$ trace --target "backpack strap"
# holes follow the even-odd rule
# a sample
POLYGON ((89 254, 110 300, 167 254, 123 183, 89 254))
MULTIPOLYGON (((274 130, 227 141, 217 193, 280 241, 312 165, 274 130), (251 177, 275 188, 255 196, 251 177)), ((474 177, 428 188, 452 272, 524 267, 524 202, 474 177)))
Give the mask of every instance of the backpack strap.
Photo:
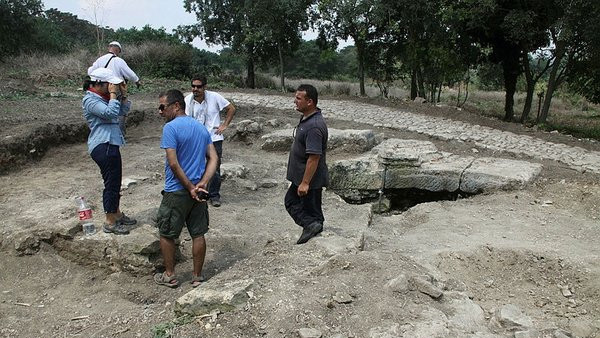
POLYGON ((113 54, 113 55, 108 61, 105 65, 104 68, 107 68, 111 60, 117 56, 113 54))

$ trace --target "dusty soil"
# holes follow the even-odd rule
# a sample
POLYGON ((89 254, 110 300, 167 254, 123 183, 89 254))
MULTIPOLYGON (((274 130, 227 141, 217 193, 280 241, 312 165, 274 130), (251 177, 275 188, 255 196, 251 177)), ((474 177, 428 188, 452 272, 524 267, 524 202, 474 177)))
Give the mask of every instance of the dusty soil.
MULTIPOLYGON (((176 318, 172 310, 174 301, 192 288, 187 284, 172 290, 154 284, 149 276, 133 276, 126 273, 98 268, 98 262, 68 256, 50 238, 29 255, 19 255, 8 239, 11 233, 56 224, 76 224, 74 196, 87 196, 100 219, 102 182, 97 167, 87 154, 85 143, 76 131, 71 139, 56 138, 42 144, 61 144, 42 149, 21 146, 25 154, 0 177, 1 222, 0 337, 146 337, 166 331, 176 337, 243 337, 248 336, 295 337, 299 328, 315 328, 326 337, 370 337, 398 325, 405 328, 430 321, 423 311, 432 307, 451 317, 448 303, 417 292, 398 293, 387 290, 386 283, 402 274, 427 274, 451 291, 464 292, 484 310, 487 318, 500 306, 513 303, 529 316, 538 330, 558 328, 577 336, 592 337, 600 335, 600 223, 598 219, 600 188, 597 175, 582 174, 554 162, 545 161, 541 178, 524 190, 480 195, 465 199, 421 204, 403 213, 370 215, 366 206, 348 206, 331 191, 325 193, 326 226, 322 235, 301 246, 294 244, 301 231, 283 210, 287 154, 261 151, 258 138, 225 142, 224 162, 242 163, 250 169, 248 180, 274 179, 280 182, 276 187, 250 190, 238 181, 223 181, 223 207, 210 209, 211 230, 207 236, 208 250, 204 273, 208 279, 221 275, 254 279, 253 297, 244 308, 209 318, 176 318), (362 220, 340 212, 354 207, 368 222, 362 237, 353 232, 362 220), (356 238, 359 246, 342 250, 327 247, 341 238, 356 238), (351 303, 332 301, 338 293, 350 295, 351 303), (561 291, 566 286, 574 294, 566 298, 561 291)), ((160 201, 163 178, 164 153, 159 147, 162 122, 155 113, 154 93, 133 95, 135 108, 144 120, 128 129, 128 145, 122 149, 125 176, 147 178, 123 192, 122 209, 144 222, 150 223, 160 201)), ((4 127, 0 136, 5 147, 40 137, 40 126, 72 124, 80 129, 80 108, 77 93, 3 102, 0 113, 4 127)), ((297 122, 297 113, 241 106, 234 121, 257 118, 277 119, 282 127, 297 122)), ((406 109, 423 114, 441 115, 481 124, 484 118, 446 108, 407 105, 406 109)), ((475 154, 467 143, 432 140, 440 150, 477 156, 516 157, 482 149, 475 154)), ((526 129, 528 135, 598 150, 597 143, 526 129)), ((387 137, 429 139, 425 136, 375 128, 387 137)), ((345 121, 327 120, 331 128, 375 129, 345 121)), ((176 267, 181 281, 190 280, 191 261, 187 260, 176 267)), ((495 128, 512 131, 521 127, 490 119, 495 128)), ((191 258, 189 237, 182 236, 183 255, 191 258)), ((453 331, 447 337, 474 336, 472 331, 453 331)), ((345 158, 349 155, 332 152, 329 161, 345 158)), ((397 336, 412 337, 409 330, 400 331, 397 336)), ((513 337, 511 332, 498 332, 499 337, 513 337)))

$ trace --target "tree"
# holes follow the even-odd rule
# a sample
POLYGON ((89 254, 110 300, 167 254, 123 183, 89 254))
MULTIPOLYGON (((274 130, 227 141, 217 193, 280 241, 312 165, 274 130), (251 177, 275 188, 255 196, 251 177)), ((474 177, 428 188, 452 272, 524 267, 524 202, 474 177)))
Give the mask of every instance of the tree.
MULTIPOLYGON (((594 80, 598 80, 597 66, 600 60, 597 51, 597 47, 600 42, 599 30, 600 26, 596 19, 600 13, 600 4, 595 0, 556 0, 557 6, 562 13, 550 29, 553 48, 552 53, 553 59, 548 80, 546 94, 539 118, 537 123, 545 123, 548 117, 552 98, 555 91, 565 80, 572 78, 573 82, 581 85, 592 84, 594 80), (585 65, 590 65, 592 71, 588 72, 585 65)), ((593 99, 593 91, 585 90, 584 87, 578 86, 593 99)))
MULTIPOLYGON (((224 2, 205 0, 183 0, 186 11, 196 13, 198 24, 178 27, 178 31, 180 35, 190 40, 194 37, 199 36, 206 40, 207 44, 219 44, 229 46, 237 53, 244 55, 246 62, 247 75, 246 85, 251 88, 255 88, 255 65, 262 60, 278 58, 283 63, 283 56, 293 50, 299 43, 300 29, 306 25, 307 15, 305 13, 310 1, 277 0, 235 1, 224 2)), ((283 71, 283 65, 279 68, 283 71)))
POLYGON ((0 60, 7 56, 30 48, 30 40, 36 31, 36 18, 42 14, 43 6, 41 0, 0 0, 0 44, 3 48, 0 48, 0 60))
POLYGON ((546 24, 543 15, 536 15, 541 5, 547 1, 539 0, 523 1, 517 0, 465 0, 461 1, 445 1, 458 26, 453 29, 457 32, 464 32, 476 43, 491 49, 487 56, 490 61, 502 65, 505 92, 504 121, 512 121, 514 114, 514 94, 516 90, 517 79, 523 70, 522 63, 524 53, 536 50, 547 41, 540 37, 545 32, 544 28, 546 24))
POLYGON ((357 52, 358 74, 360 85, 360 95, 366 95, 365 86, 365 60, 367 49, 367 43, 371 38, 370 34, 374 27, 372 19, 372 13, 375 8, 375 0, 324 0, 319 2, 318 9, 318 14, 320 18, 318 22, 320 35, 330 41, 334 41, 338 38, 344 39, 353 38, 357 52))

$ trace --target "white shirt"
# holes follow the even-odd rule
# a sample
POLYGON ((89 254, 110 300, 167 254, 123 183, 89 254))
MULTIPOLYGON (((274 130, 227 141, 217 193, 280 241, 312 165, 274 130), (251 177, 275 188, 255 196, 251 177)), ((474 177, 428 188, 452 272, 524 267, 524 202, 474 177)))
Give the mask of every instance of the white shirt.
POLYGON ((111 70, 117 76, 123 79, 131 81, 135 83, 139 81, 139 78, 134 71, 130 69, 126 62, 121 58, 117 56, 111 59, 115 55, 111 53, 107 53, 96 60, 93 65, 88 68, 88 76, 96 69, 105 67, 111 70), (106 65, 108 61, 108 67, 106 65))
POLYGON ((211 91, 205 90, 204 100, 200 103, 194 99, 193 92, 185 97, 186 108, 185 113, 189 116, 193 117, 197 120, 205 125, 211 136, 213 142, 224 140, 224 135, 215 133, 221 124, 220 112, 231 103, 218 93, 211 91))

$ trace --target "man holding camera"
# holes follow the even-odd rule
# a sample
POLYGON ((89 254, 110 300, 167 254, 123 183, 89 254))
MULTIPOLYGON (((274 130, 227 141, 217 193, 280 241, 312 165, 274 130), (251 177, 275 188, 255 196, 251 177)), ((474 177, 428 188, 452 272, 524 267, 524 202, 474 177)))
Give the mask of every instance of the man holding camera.
POLYGON ((159 228, 161 252, 163 256, 165 272, 155 274, 154 279, 157 284, 173 287, 178 287, 179 283, 175 276, 175 241, 179 236, 185 224, 192 238, 193 268, 192 287, 198 286, 202 280, 201 276, 206 250, 206 245, 204 236, 208 229, 209 222, 208 209, 206 201, 208 197, 207 185, 216 170, 217 155, 209 134, 205 127, 193 118, 185 114, 185 103, 183 94, 179 90, 173 89, 159 95, 159 113, 167 122, 164 126, 160 146, 166 151, 165 174, 165 186, 162 200, 157 217, 157 227, 159 228))

